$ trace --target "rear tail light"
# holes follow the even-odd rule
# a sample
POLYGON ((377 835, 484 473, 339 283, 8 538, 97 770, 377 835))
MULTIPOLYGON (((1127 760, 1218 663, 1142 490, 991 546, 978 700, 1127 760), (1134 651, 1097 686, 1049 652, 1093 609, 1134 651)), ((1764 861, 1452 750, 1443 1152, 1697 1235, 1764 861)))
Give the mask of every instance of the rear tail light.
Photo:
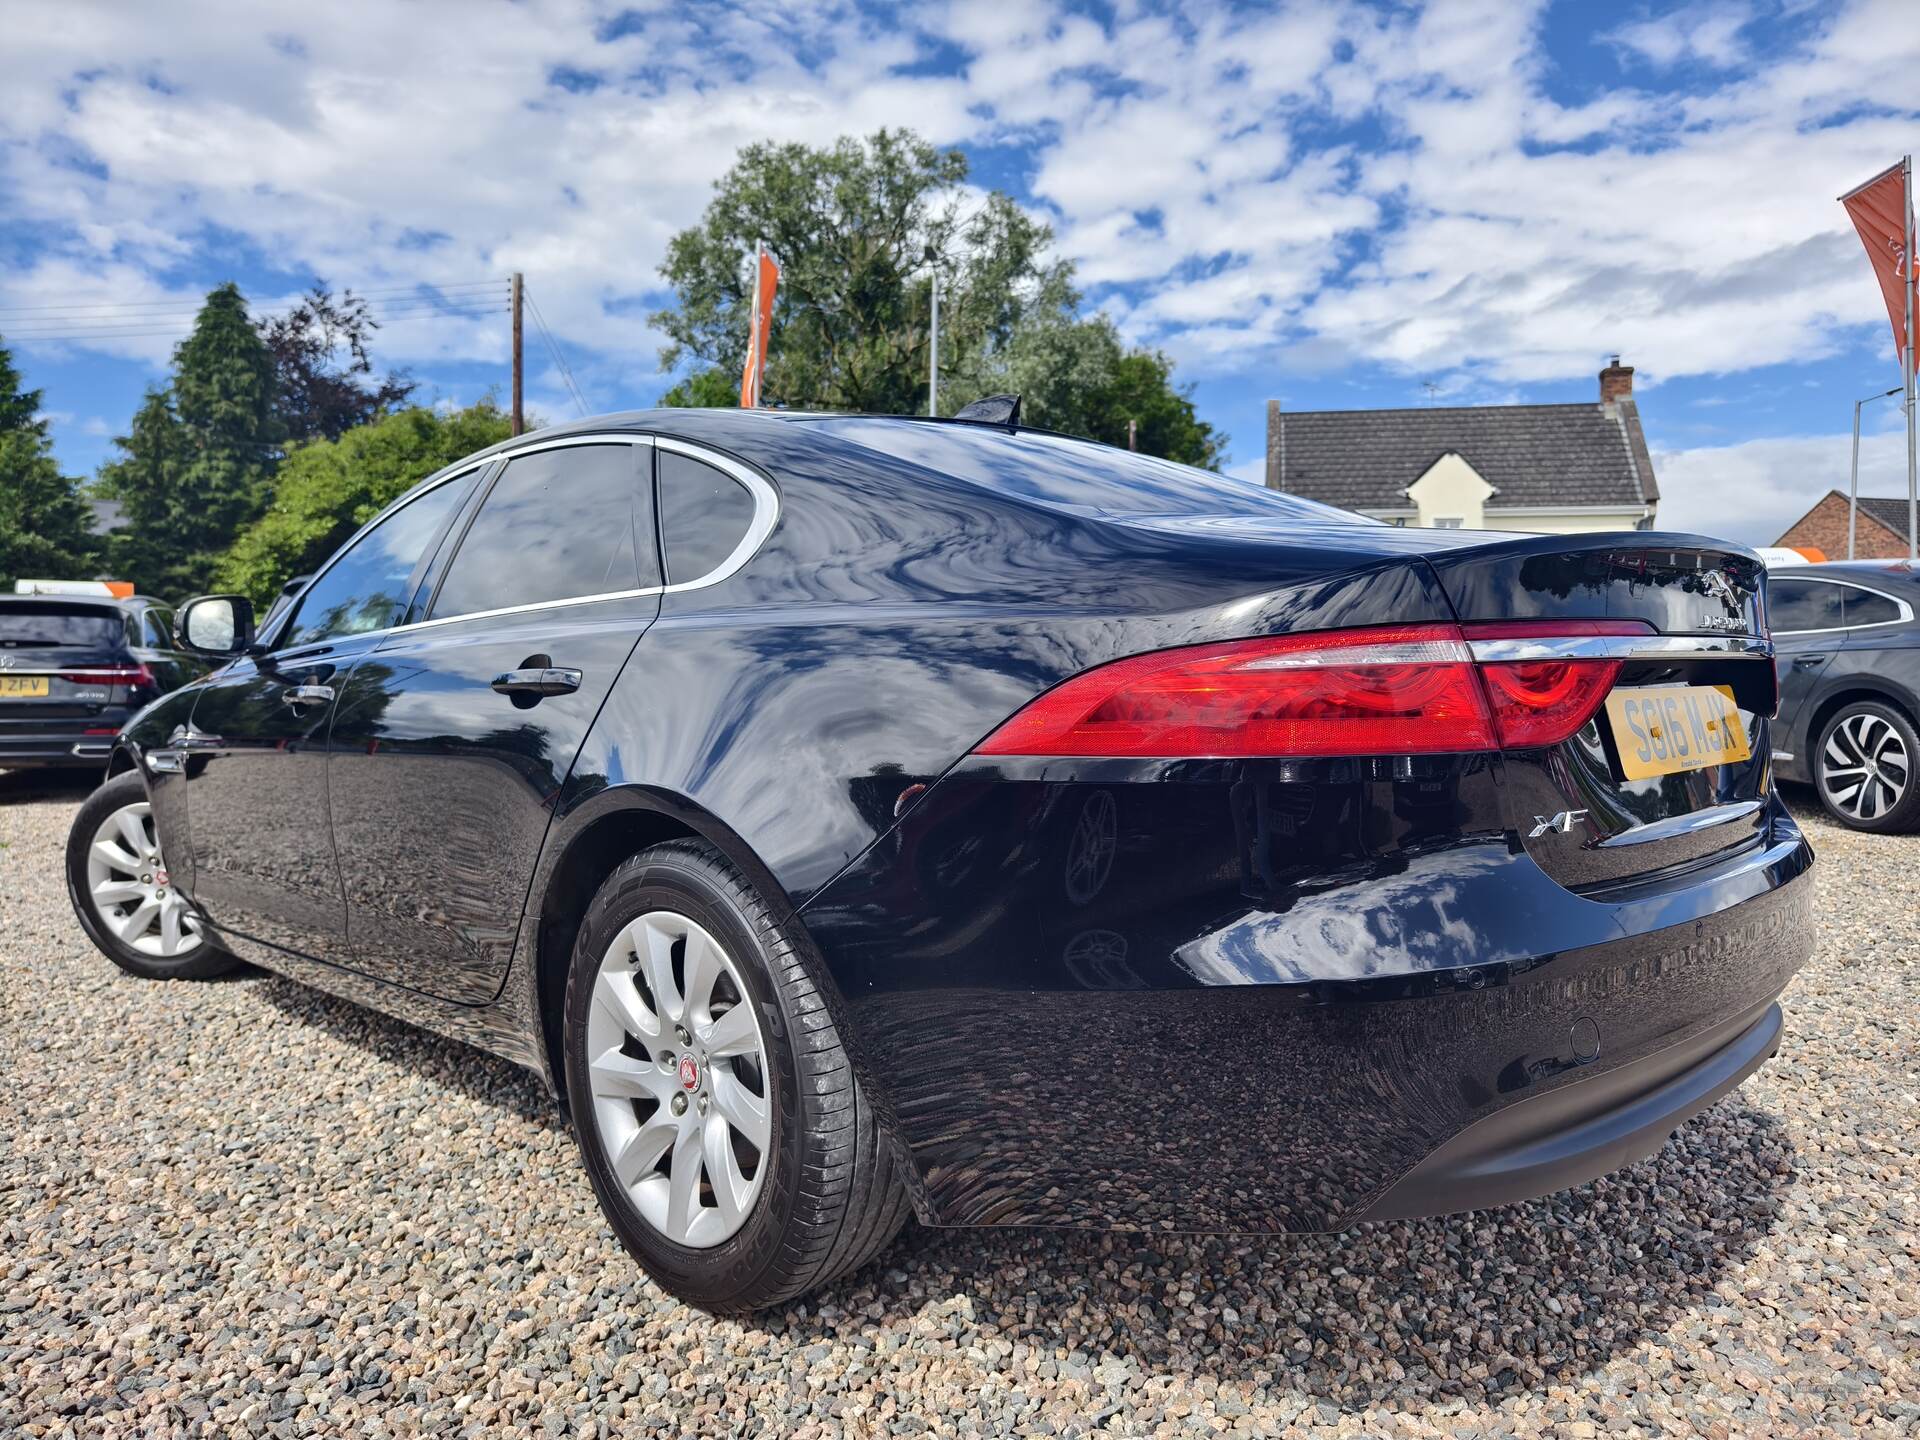
POLYGON ((1619 659, 1598 657, 1475 664, 1468 638, 1548 638, 1648 632, 1637 622, 1547 622, 1496 626, 1417 625, 1258 638, 1155 652, 1110 663, 1069 679, 1017 712, 978 747, 982 754, 1180 758, 1306 757, 1453 753, 1554 745, 1571 736, 1592 717, 1620 670, 1619 659))
POLYGON ((155 678, 149 667, 143 663, 135 666, 63 670, 57 673, 62 680, 81 685, 104 685, 155 686, 155 678))

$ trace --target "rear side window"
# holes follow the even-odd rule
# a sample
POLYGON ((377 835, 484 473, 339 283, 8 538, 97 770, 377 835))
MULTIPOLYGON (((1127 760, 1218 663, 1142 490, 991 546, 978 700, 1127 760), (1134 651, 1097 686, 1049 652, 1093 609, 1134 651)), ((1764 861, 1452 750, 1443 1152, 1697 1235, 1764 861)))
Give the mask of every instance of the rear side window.
POLYGON ((286 648, 383 629, 395 624, 411 600, 420 561, 463 502, 473 483, 472 474, 447 482, 409 502, 351 544, 301 595, 295 613, 277 647, 286 648))
POLYGON ((0 604, 0 650, 67 647, 116 648, 125 640, 125 627, 121 611, 59 603, 31 602, 0 604))
POLYGON ((650 587, 660 583, 650 500, 645 480, 649 451, 644 447, 618 444, 572 446, 536 452, 511 461, 487 496, 461 542, 433 604, 432 619, 650 587))
POLYGON ((1857 589, 1850 589, 1845 592, 1844 605, 1845 624, 1850 627, 1881 624, 1899 621, 1900 608, 1892 599, 1876 593, 1857 589))
POLYGON ((683 584, 703 578, 721 567, 748 533, 755 513, 755 498, 743 484, 713 466, 672 451, 663 450, 658 453, 658 469, 662 546, 665 554, 668 584, 683 584))
POLYGON ((1844 625, 1841 587, 1827 583, 1792 579, 1773 579, 1768 585, 1768 604, 1771 629, 1778 633, 1787 633, 1840 628, 1844 625))

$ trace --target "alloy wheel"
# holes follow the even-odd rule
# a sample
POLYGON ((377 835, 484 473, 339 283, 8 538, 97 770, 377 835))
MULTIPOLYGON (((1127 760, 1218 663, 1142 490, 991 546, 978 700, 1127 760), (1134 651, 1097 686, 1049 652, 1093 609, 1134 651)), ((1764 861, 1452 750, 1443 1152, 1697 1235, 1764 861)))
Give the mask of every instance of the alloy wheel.
POLYGON ((1838 809, 1860 820, 1875 820, 1885 815, 1902 800, 1912 782, 1912 758, 1898 729, 1884 716, 1865 711, 1846 716, 1833 728, 1821 756, 1820 783, 1827 799, 1838 809))
POLYGON ((690 1249, 716 1246, 738 1232, 750 1213, 768 1171, 771 1125, 765 1044, 745 980, 726 948, 697 922, 673 911, 652 911, 631 921, 607 948, 595 978, 586 1036, 593 1123, 616 1180, 641 1218, 669 1239, 690 1249))
POLYGON ((87 894, 98 918, 108 931, 141 955, 164 959, 178 959, 197 951, 205 943, 200 922, 183 895, 172 885, 161 856, 150 805, 142 800, 109 813, 95 830, 87 857, 87 894))

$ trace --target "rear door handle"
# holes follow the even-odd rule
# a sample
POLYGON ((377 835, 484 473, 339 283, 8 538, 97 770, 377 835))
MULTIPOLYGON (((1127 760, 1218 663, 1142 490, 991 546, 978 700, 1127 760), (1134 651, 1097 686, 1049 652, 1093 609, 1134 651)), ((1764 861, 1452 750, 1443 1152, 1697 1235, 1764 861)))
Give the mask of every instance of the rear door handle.
POLYGON ((1831 657, 1826 652, 1817 654, 1805 654, 1795 657, 1793 661, 1793 667, 1797 669, 1806 669, 1815 668, 1827 661, 1831 657))
POLYGON ((288 686, 282 693, 283 702, 295 708, 316 704, 329 704, 333 701, 335 693, 331 686, 312 684, 288 686))
POLYGON ((548 696, 572 693, 578 690, 583 678, 583 672, 577 669, 557 667, 535 668, 511 670, 495 677, 490 687, 499 693, 513 695, 548 696))

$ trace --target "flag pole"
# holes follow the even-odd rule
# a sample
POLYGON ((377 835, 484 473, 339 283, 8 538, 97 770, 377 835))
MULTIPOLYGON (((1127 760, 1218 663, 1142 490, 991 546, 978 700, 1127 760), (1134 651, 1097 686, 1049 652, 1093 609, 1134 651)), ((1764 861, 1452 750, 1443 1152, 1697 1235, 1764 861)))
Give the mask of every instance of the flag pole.
POLYGON ((1909 560, 1920 559, 1920 486, 1917 482, 1916 455, 1915 354, 1914 322, 1915 296, 1914 252, 1915 228, 1912 183, 1912 157, 1909 153, 1902 160, 1905 205, 1904 218, 1904 286, 1906 348, 1902 357, 1907 446, 1907 473, 1909 492, 1909 560))

